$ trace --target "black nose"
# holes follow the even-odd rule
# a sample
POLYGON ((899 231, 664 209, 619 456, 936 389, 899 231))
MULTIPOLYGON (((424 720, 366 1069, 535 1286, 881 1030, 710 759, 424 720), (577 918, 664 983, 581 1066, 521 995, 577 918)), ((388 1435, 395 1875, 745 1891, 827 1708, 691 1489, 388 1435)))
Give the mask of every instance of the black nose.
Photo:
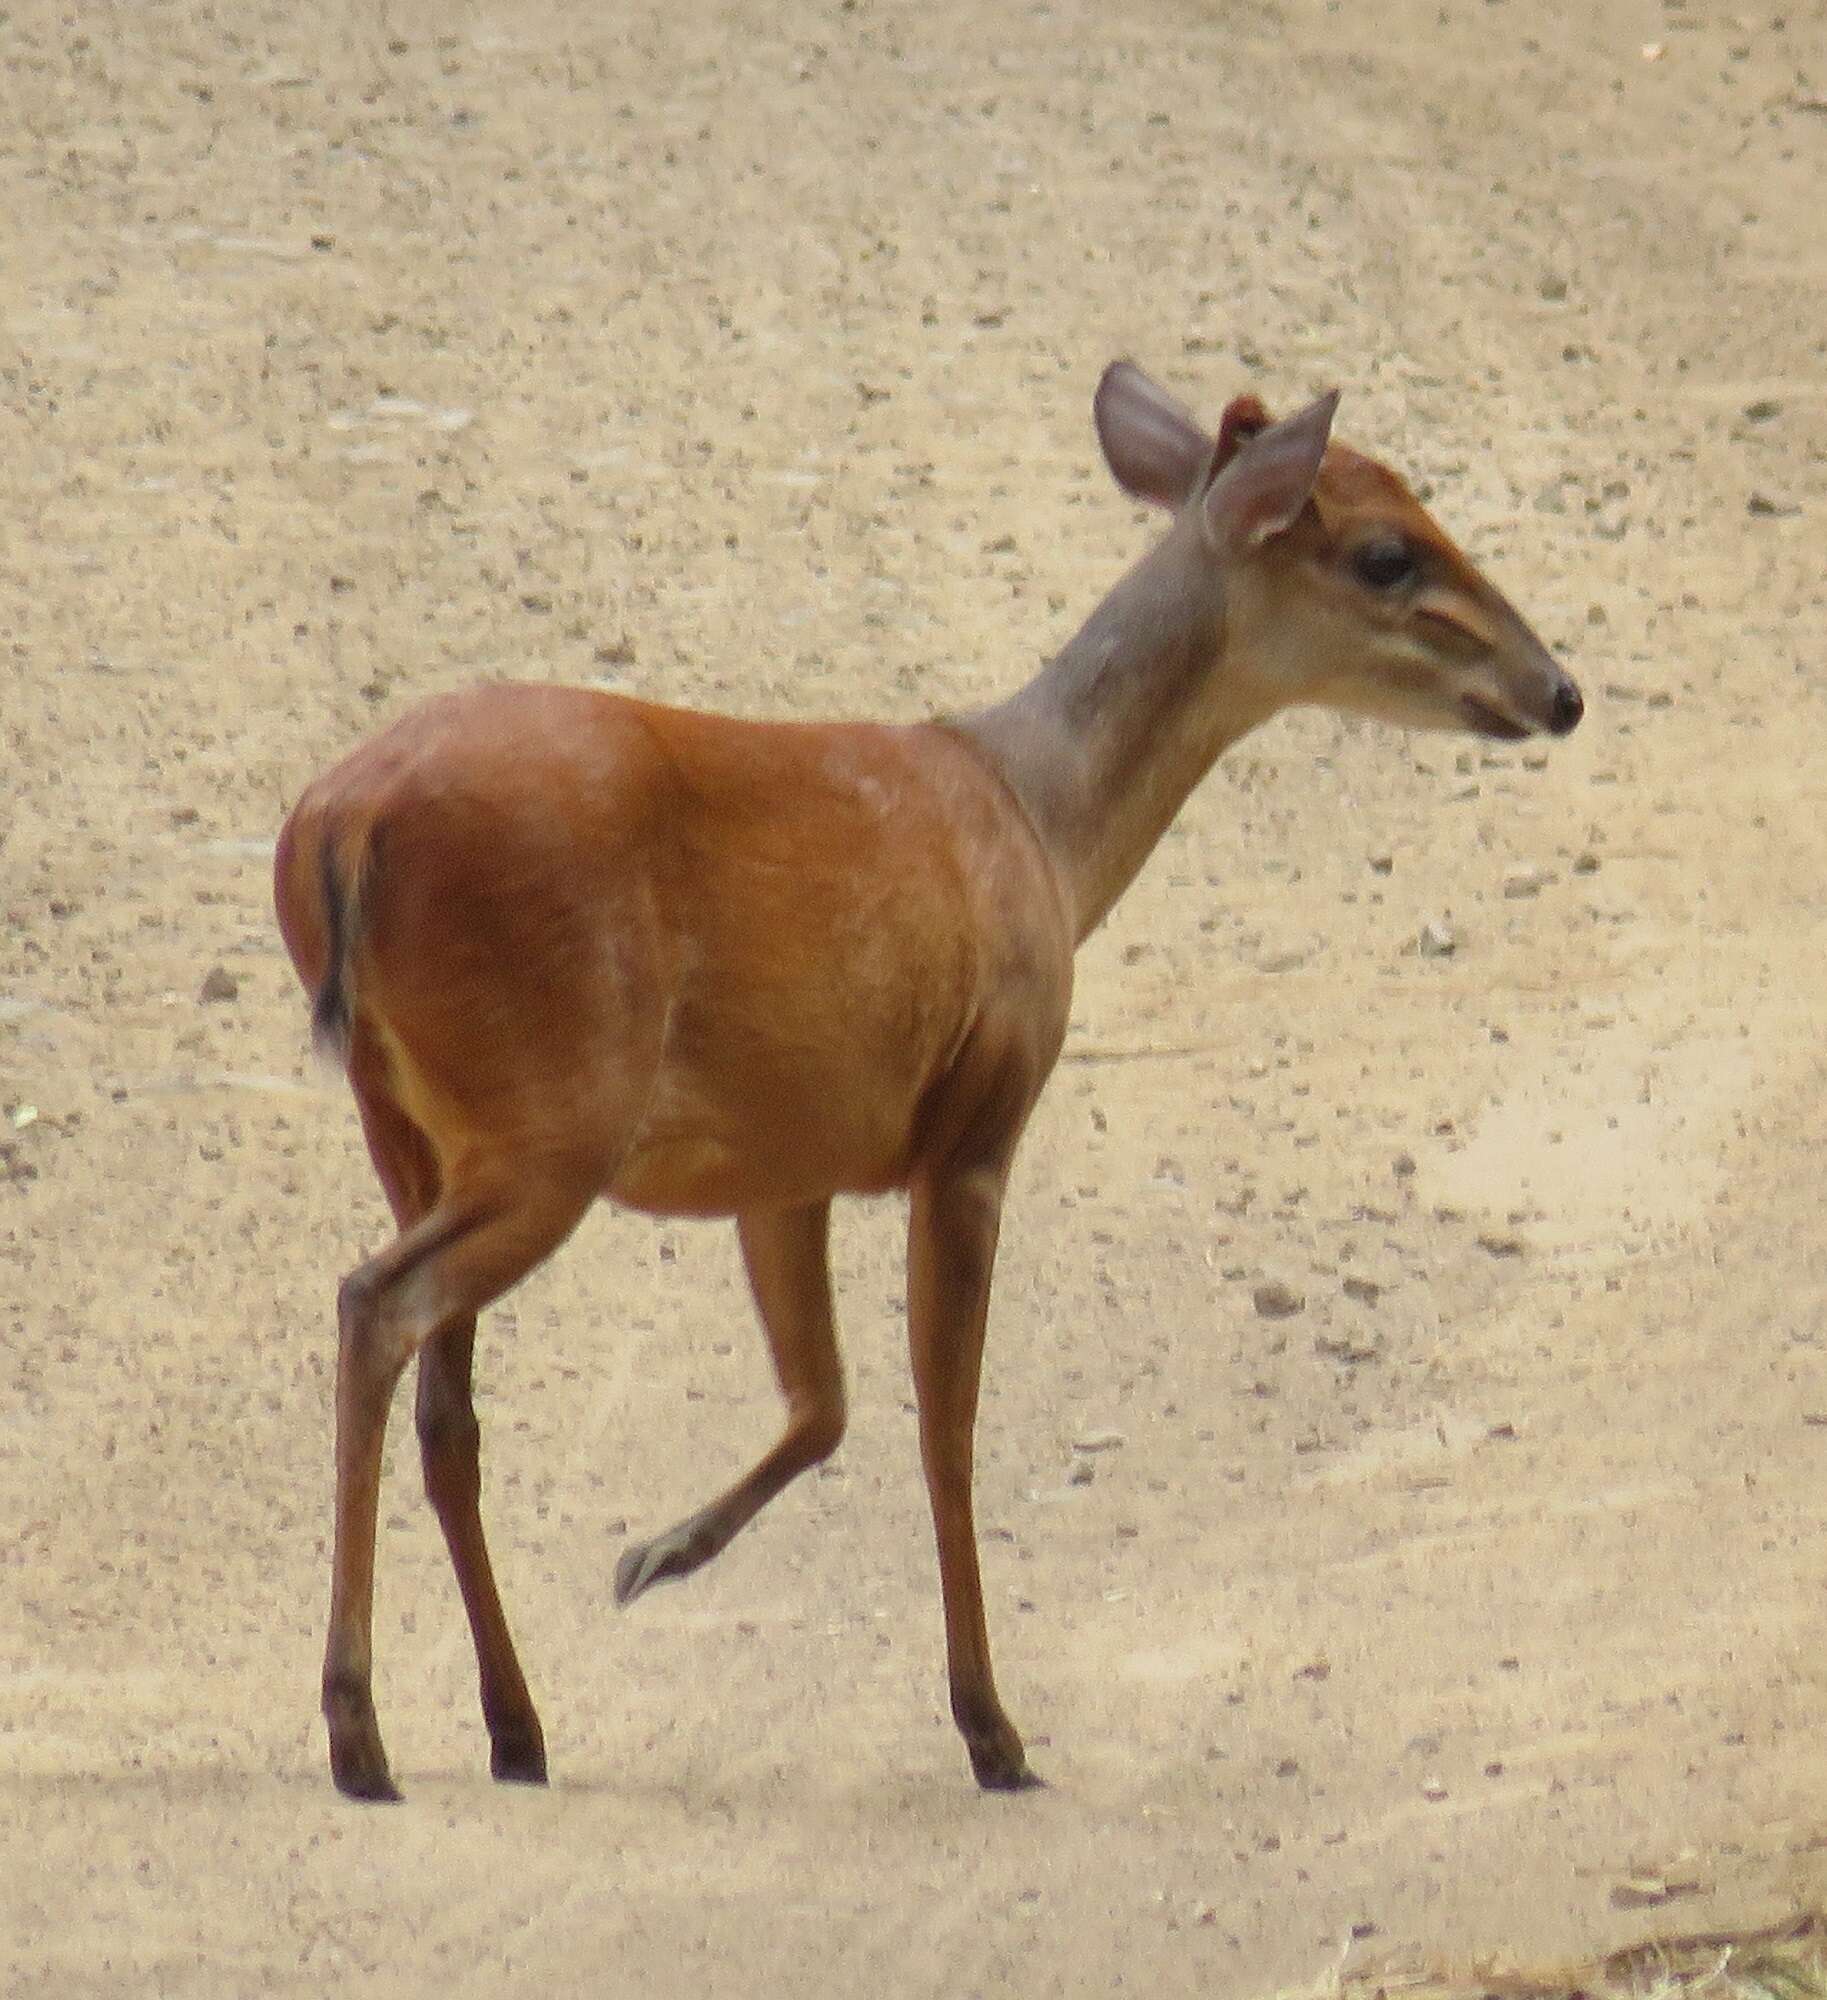
POLYGON ((1582 718, 1584 711, 1583 698, 1578 687, 1571 679, 1563 678, 1555 694, 1552 706, 1550 725, 1553 734, 1563 736, 1571 732, 1582 718))

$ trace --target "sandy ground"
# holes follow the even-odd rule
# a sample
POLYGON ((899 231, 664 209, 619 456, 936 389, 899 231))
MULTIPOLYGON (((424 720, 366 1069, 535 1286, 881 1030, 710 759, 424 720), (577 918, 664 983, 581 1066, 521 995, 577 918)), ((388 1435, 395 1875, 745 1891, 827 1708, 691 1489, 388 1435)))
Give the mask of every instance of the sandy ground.
POLYGON ((0 20, 5 449, 0 458, 0 1990, 28 1994, 1253 1994, 1388 1960, 1549 1957, 1671 1928, 1767 1921, 1827 1891, 1827 1256, 1816 1189, 1827 910, 1827 28, 1818 5, 1265 4, 782 0, 777 6, 151 5, 62 9, 26 0, 0 20), (479 1370, 491 1534, 554 1756, 548 1793, 490 1786, 467 1639, 400 1409, 382 1514, 377 1690, 405 1806, 357 1810, 329 1788, 315 1694, 327 1576, 333 1282, 388 1233, 344 1090, 314 1068, 267 902, 270 837, 306 777, 415 697, 487 674, 578 679, 749 713, 911 715, 1008 690, 1060 641, 1153 531, 1098 466, 1088 396, 1111 355, 1131 352, 1209 415, 1243 386, 1280 404, 1338 382, 1344 434, 1404 465, 1585 681, 1589 722, 1546 754, 1284 717, 1220 768, 1083 959, 1073 1036, 1016 1174, 991 1337, 979 1478, 1001 1683, 1050 1790, 981 1798, 944 1712, 937 1597, 902 1349, 897 1209, 850 1209, 835 1241, 856 1415, 846 1447, 694 1582, 617 1614, 607 1580, 625 1536, 668 1523, 755 1455, 776 1417, 728 1230, 602 1214, 485 1324, 479 1370), (1266 1280, 1305 1295, 1288 1319, 1253 1311, 1266 1280), (1451 958, 1410 949, 1429 918, 1458 930, 1451 958))

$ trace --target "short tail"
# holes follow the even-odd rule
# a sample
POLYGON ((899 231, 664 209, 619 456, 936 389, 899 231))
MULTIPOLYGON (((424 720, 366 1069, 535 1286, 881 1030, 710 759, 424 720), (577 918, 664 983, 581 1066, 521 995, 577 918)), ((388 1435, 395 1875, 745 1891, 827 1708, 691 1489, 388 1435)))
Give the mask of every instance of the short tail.
POLYGON ((354 1002, 352 958, 361 930, 363 890, 369 856, 365 840, 354 855, 339 855, 337 840, 326 830, 320 845, 320 881, 328 944, 324 975, 312 1002, 311 1026, 313 1043, 320 1054, 346 1067, 350 1048, 354 1002))

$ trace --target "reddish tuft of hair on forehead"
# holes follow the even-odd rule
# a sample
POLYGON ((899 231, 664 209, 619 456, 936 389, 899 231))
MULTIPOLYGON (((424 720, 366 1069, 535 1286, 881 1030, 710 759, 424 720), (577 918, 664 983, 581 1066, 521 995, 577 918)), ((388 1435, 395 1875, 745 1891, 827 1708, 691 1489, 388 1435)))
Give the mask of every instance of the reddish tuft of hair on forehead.
POLYGON ((1221 470, 1241 446, 1270 425, 1272 420, 1262 401, 1253 394, 1245 394, 1232 399, 1223 413, 1213 465, 1214 471, 1221 470))

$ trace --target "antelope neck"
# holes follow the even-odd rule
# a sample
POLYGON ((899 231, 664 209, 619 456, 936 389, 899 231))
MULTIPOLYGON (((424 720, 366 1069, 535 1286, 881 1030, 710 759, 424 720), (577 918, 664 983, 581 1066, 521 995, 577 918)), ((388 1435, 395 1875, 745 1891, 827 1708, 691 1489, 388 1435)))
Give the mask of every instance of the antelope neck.
POLYGON ((1079 941, 1092 931, 1135 877, 1188 796, 1224 749, 1266 716, 1225 673, 1223 589, 1196 520, 1183 517, 1169 537, 1120 581, 1061 652, 1011 698, 951 724, 997 769, 1025 811, 1071 896, 1079 941))

